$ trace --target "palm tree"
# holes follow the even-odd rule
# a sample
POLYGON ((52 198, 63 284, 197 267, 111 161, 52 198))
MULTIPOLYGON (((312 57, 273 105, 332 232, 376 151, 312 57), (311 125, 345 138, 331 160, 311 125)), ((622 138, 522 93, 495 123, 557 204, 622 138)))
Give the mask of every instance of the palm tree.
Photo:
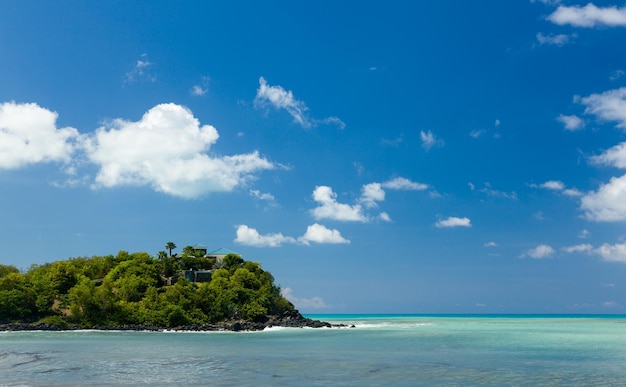
POLYGON ((170 258, 172 255, 172 250, 176 248, 176 247, 175 243, 171 242, 167 242, 165 247, 168 251, 169 249, 170 258))

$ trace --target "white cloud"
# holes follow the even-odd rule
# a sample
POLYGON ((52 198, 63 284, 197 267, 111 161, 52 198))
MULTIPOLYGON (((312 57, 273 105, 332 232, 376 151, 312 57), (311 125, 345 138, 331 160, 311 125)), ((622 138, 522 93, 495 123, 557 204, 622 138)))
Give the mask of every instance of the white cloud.
POLYGON ((544 35, 541 33, 537 33, 536 36, 537 40, 540 45, 555 45, 560 47, 568 43, 571 38, 575 38, 577 34, 569 35, 563 34, 559 34, 553 35, 555 34, 544 35))
POLYGON ((294 238, 282 235, 282 233, 261 235, 256 229, 241 224, 237 229, 235 242, 246 245, 257 247, 277 247, 287 243, 294 243, 298 242, 294 238))
POLYGON ((125 78, 125 83, 131 83, 140 80, 155 82, 157 78, 153 71, 153 63, 145 59, 147 54, 143 54, 140 56, 144 59, 137 60, 135 64, 132 69, 126 73, 125 78))
POLYGON ((151 108, 137 123, 118 119, 111 122, 108 127, 100 127, 84 146, 89 160, 100 166, 94 187, 112 187, 125 185, 150 186, 157 191, 184 198, 194 198, 210 192, 219 191, 230 191, 254 178, 254 173, 275 167, 271 162, 259 156, 258 152, 213 158, 205 153, 219 137, 216 129, 209 125, 200 126, 199 122, 187 108, 174 104, 162 104, 151 108))
POLYGON ((382 187, 389 189, 398 190, 415 190, 417 191, 426 190, 429 186, 426 184, 414 182, 410 180, 403 177, 399 177, 392 179, 382 183, 382 187))
POLYGON ((623 169, 626 169, 626 141, 614 146, 598 156, 594 156, 590 158, 590 161, 595 164, 607 165, 623 169))
POLYGON ((484 247, 496 247, 499 245, 495 242, 491 241, 490 242, 486 242, 484 245, 484 247))
POLYGON ((389 215, 385 212, 381 212, 379 215, 379 219, 386 222, 390 222, 392 221, 389 215))
POLYGON ((376 207, 377 205, 377 201, 385 201, 385 192, 382 188, 381 183, 371 183, 363 186, 362 189, 362 195, 360 201, 364 205, 369 208, 376 207))
POLYGON ((587 229, 584 229, 578 234, 578 238, 585 239, 589 237, 590 233, 587 229))
POLYGON ((420 132, 420 136, 422 143, 422 147, 427 151, 431 149, 433 147, 440 147, 444 146, 444 141, 438 138, 437 138, 430 130, 426 132, 422 131, 420 132))
POLYGON ((626 243, 622 244, 617 244, 611 245, 605 243, 594 251, 594 253, 600 256, 604 261, 626 263, 626 243))
POLYGON ((617 127, 626 130, 626 87, 619 88, 607 91, 600 94, 593 94, 580 100, 582 104, 586 105, 585 114, 595 114, 600 120, 607 121, 617 121, 617 127))
POLYGON ((14 102, 0 103, 0 169, 16 169, 31 164, 46 162, 66 162, 70 161, 80 135, 77 130, 70 127, 56 128, 57 113, 41 107, 34 103, 19 104, 14 102))
POLYGON ((442 228, 463 227, 471 227, 471 221, 469 218, 465 217, 461 218, 457 217, 448 217, 447 219, 436 222, 435 225, 438 228, 442 228))
POLYGON ((556 190, 560 191, 564 189, 565 189, 565 185, 560 181, 546 181, 546 182, 540 185, 539 187, 551 190, 556 190))
POLYGON ((208 90, 208 89, 199 85, 194 85, 190 90, 190 94, 194 96, 202 96, 206 94, 208 90))
POLYGON ((428 189, 429 185, 417 183, 403 177, 397 177, 382 183, 375 182, 363 185, 361 189, 361 196, 356 200, 356 204, 352 205, 337 202, 337 196, 333 191, 331 187, 325 186, 318 186, 313 190, 312 198, 318 203, 318 207, 311 210, 313 217, 318 220, 323 219, 329 219, 343 221, 349 221, 368 222, 374 219, 379 219, 385 221, 391 220, 388 214, 382 213, 377 216, 371 216, 364 211, 367 209, 372 209, 378 207, 378 202, 384 201, 386 197, 386 193, 383 188, 394 190, 411 190, 415 191, 428 189))
POLYGON ((501 121, 499 119, 495 119, 494 123, 494 127, 499 127, 501 125, 501 121))
POLYGON ((205 76, 206 77, 202 77, 201 83, 193 85, 191 89, 190 90, 190 94, 193 96, 201 96, 205 95, 208 91, 208 87, 210 78, 205 76))
POLYGON ((551 246, 543 244, 536 247, 528 250, 522 254, 521 258, 528 256, 534 259, 543 259, 551 257, 555 252, 555 251, 551 246))
POLYGON ((304 235, 297 240, 302 243, 308 245, 310 242, 322 244, 348 244, 351 242, 343 238, 338 230, 334 229, 329 229, 322 225, 315 223, 315 224, 308 226, 306 231, 304 235))
POLYGON ((571 197, 579 197, 584 195, 582 192, 575 188, 567 188, 569 189, 564 189, 562 192, 563 195, 571 197))
POLYGON ((347 204, 338 203, 336 200, 337 196, 333 191, 331 187, 325 186, 317 186, 314 190, 312 196, 315 201, 320 205, 317 207, 310 211, 315 219, 330 219, 342 221, 350 221, 367 222, 368 218, 363 213, 362 206, 358 204, 351 206, 347 204))
POLYGON ((282 233, 260 234, 257 230, 246 225, 239 225, 236 232, 235 242, 245 245, 257 247, 278 247, 284 244, 296 244, 309 245, 310 243, 325 244, 349 244, 350 241, 342 237, 340 232, 335 229, 329 229, 322 225, 316 223, 307 227, 305 234, 297 239, 292 237, 283 235, 282 233))
POLYGON ((262 201, 266 202, 268 207, 270 207, 274 208, 279 207, 278 203, 276 202, 276 198, 272 195, 273 194, 260 192, 259 190, 250 190, 249 192, 252 197, 262 201))
POLYGON ((566 196, 574 197, 578 197, 584 194, 575 188, 567 188, 563 182, 556 180, 550 180, 552 181, 547 181, 539 185, 535 184, 530 184, 531 187, 536 188, 540 188, 549 190, 554 191, 558 191, 566 196))
POLYGON ((607 222, 626 221, 626 175, 619 177, 612 177, 609 182, 600 186, 597 191, 589 193, 582 197, 580 207, 585 212, 584 216, 589 220, 607 222))
POLYGON ((258 106, 264 106, 268 103, 278 109, 284 109, 293 117, 294 121, 305 128, 309 128, 313 125, 306 113, 308 109, 304 102, 297 100, 293 95, 292 91, 287 91, 280 86, 270 86, 264 78, 260 76, 259 83, 259 87, 254 102, 258 106))
POLYGON ((564 25, 568 24, 573 26, 590 28, 598 26, 606 26, 611 27, 622 26, 626 26, 626 7, 619 8, 614 6, 606 7, 598 7, 592 3, 589 3, 585 6, 560 6, 551 14, 546 18, 550 21, 559 25, 564 25))
POLYGON ((576 131, 584 128, 585 123, 582 119, 575 115, 564 115, 562 114, 557 117, 557 121, 561 122, 566 130, 571 131, 576 131))
POLYGON ((291 288, 288 287, 281 290, 281 295, 294 304, 295 307, 301 309, 319 309, 328 308, 328 306, 322 298, 317 296, 309 298, 300 298, 295 296, 291 288))
POLYGON ((333 116, 320 120, 310 118, 307 113, 309 110, 305 103, 296 99, 291 91, 286 90, 280 86, 269 86, 264 77, 259 77, 259 86, 254 101, 255 106, 262 107, 270 105, 277 109, 285 109, 292 117, 294 122, 306 129, 313 127, 320 123, 336 125, 341 129, 345 128, 345 123, 337 117, 333 116))
POLYGON ((272 194, 266 193, 262 193, 258 190, 250 190, 250 195, 260 200, 270 201, 274 201, 276 199, 275 198, 272 194))
POLYGON ((591 244, 578 244, 578 245, 563 247, 562 250, 568 253, 587 253, 592 252, 593 248, 591 244))

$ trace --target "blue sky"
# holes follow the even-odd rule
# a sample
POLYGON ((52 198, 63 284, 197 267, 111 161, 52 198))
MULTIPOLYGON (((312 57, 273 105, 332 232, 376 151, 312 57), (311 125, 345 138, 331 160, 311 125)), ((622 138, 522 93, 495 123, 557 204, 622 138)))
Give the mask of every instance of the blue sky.
POLYGON ((69 257, 115 254, 120 250, 158 253, 169 240, 181 247, 198 244, 234 250, 272 272, 286 295, 304 313, 626 313, 626 3, 543 0, 528 1, 336 2, 169 2, 165 1, 51 2, 2 1, 0 16, 0 223, 1 262, 22 268, 69 257))

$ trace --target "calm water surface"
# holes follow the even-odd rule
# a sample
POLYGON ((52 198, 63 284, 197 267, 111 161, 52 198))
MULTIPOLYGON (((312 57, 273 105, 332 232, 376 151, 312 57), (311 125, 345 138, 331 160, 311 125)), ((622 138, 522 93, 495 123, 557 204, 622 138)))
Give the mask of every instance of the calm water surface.
POLYGON ((517 317, 316 315, 312 317, 335 323, 355 324, 353 329, 272 329, 261 332, 237 333, 227 332, 189 333, 147 332, 0 332, 0 386, 81 385, 253 385, 257 386, 292 385, 527 385, 626 386, 626 316, 600 317, 517 317))

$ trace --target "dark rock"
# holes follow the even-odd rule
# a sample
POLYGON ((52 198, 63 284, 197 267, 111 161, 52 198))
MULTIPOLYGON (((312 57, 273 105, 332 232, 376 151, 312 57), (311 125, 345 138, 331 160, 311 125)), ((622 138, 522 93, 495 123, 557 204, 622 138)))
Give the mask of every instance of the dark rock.
MULTIPOLYGON (((146 325, 132 325, 100 326, 92 327, 92 329, 107 331, 113 330, 128 331, 161 331, 165 330, 188 331, 259 331, 269 327, 279 327, 302 328, 306 327, 315 328, 348 327, 344 324, 332 325, 329 323, 304 317, 296 310, 286 311, 279 315, 273 315, 267 316, 260 321, 231 320, 215 324, 190 324, 173 328, 169 328, 146 325)), ((0 324, 0 331, 27 331, 36 330, 55 331, 84 329, 76 325, 61 326, 37 322, 13 322, 9 323, 0 324)))

